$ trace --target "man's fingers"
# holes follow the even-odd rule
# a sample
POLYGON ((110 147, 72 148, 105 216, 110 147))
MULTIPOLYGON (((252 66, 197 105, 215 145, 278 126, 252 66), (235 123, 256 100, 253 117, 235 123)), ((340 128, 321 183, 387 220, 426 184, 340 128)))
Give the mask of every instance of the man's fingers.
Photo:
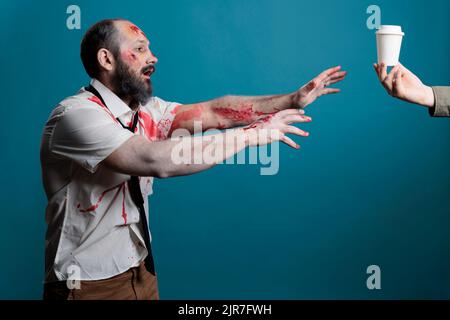
POLYGON ((333 84, 341 81, 346 78, 345 77, 345 76, 338 78, 327 81, 325 84, 327 86, 331 84, 333 84))
POLYGON ((294 126, 290 126, 290 125, 284 129, 284 133, 294 134, 300 136, 306 137, 309 136, 309 132, 307 132, 298 128, 294 126))
POLYGON ((285 135, 283 134, 281 134, 280 141, 284 142, 286 144, 295 149, 299 149, 301 147, 291 139, 285 135))
POLYGON ((314 79, 309 82, 304 88, 308 93, 318 86, 318 84, 323 83, 327 85, 341 81, 344 79, 347 73, 346 71, 339 71, 341 70, 341 66, 335 66, 337 67, 330 68, 324 71, 320 74, 314 79))
POLYGON ((287 109, 277 112, 275 115, 279 116, 277 117, 285 118, 285 117, 293 115, 294 116, 299 116, 304 114, 304 110, 300 109, 296 109, 290 108, 292 109, 287 109))
POLYGON ((283 117, 283 121, 287 124, 298 123, 311 122, 312 120, 312 118, 307 116, 303 116, 298 114, 296 115, 288 115, 283 117))
POLYGON ((327 78, 325 81, 331 81, 337 79, 343 79, 347 74, 347 72, 345 71, 340 71, 342 72, 337 72, 333 74, 328 77, 327 78))
POLYGON ((322 95, 333 94, 340 92, 341 90, 337 88, 325 88, 321 90, 321 93, 322 95))
POLYGON ((336 66, 331 68, 330 68, 324 71, 322 74, 325 74, 326 76, 330 76, 339 71, 340 69, 341 71, 341 66, 336 66))
POLYGON ((315 78, 320 81, 321 81, 332 75, 337 72, 341 69, 341 66, 337 66, 328 69, 324 71, 315 78))

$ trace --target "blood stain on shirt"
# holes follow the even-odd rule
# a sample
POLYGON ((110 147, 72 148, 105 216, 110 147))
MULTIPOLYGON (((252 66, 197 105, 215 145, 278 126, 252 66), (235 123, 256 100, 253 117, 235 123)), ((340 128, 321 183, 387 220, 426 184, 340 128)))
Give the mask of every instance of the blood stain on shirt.
POLYGON ((95 204, 92 205, 87 208, 83 209, 80 209, 81 205, 80 202, 77 206, 77 208, 81 211, 79 212, 85 213, 95 211, 101 203, 105 195, 109 192, 119 187, 119 190, 116 192, 120 192, 121 188, 124 183, 121 183, 121 184, 105 190, 105 191, 102 192, 95 204))
MULTIPOLYGON (((130 128, 132 127, 134 120, 135 115, 136 117, 136 113, 134 116, 133 115, 130 121, 126 123, 127 127, 130 128)), ((136 133, 138 129, 138 127, 137 125, 134 129, 134 133, 136 133)))
POLYGON ((172 115, 176 115, 182 105, 177 105, 177 106, 173 108, 174 109, 170 111, 172 115))
POLYGON ((149 140, 154 141, 163 138, 164 134, 159 130, 157 125, 150 115, 145 112, 141 111, 139 111, 139 122, 141 126, 144 130, 144 132, 146 136, 149 140))
POLYGON ((201 120, 202 112, 203 112, 203 108, 202 104, 195 104, 191 106, 191 107, 184 111, 178 112, 174 118, 170 132, 181 127, 181 122, 185 122, 193 120, 201 120))

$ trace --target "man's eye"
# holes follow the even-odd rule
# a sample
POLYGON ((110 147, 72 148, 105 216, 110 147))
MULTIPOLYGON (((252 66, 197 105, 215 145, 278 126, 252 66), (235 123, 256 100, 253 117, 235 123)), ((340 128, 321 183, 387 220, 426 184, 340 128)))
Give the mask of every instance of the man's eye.
POLYGON ((136 49, 140 52, 144 52, 145 49, 143 47, 139 47, 136 49))

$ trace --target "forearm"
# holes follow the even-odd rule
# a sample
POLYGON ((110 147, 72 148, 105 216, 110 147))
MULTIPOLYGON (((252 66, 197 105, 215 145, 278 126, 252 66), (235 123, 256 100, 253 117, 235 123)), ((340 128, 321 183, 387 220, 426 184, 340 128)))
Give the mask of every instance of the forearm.
POLYGON ((210 101, 208 106, 218 122, 228 128, 241 125, 246 125, 257 120, 262 116, 280 111, 289 108, 293 108, 293 94, 282 94, 280 95, 254 96, 226 96, 210 101))
POLYGON ((243 129, 233 129, 223 133, 201 136, 176 137, 166 140, 153 142, 149 142, 144 138, 137 136, 132 138, 122 147, 120 154, 113 154, 105 160, 105 164, 112 170, 126 174, 141 176, 152 176, 160 178, 188 175, 206 170, 230 157, 244 149, 248 144, 247 132, 243 129))
POLYGON ((231 128, 249 124, 257 120, 262 116, 291 108, 297 108, 293 102, 293 94, 282 94, 280 95, 254 96, 240 96, 228 95, 208 101, 199 103, 180 106, 175 117, 169 135, 175 130, 181 128, 189 130, 193 134, 195 130, 195 122, 199 123, 201 132, 212 128, 221 129, 231 128))
POLYGON ((204 131, 211 128, 224 129, 249 124, 259 119, 265 115, 272 114, 287 109, 293 109, 304 108, 315 101, 318 97, 339 92, 340 90, 336 88, 330 88, 328 86, 341 81, 345 78, 346 72, 341 70, 341 66, 337 66, 324 71, 293 93, 276 95, 262 96, 236 96, 230 95, 200 103, 180 106, 177 110, 170 132, 179 128, 183 128, 188 129, 191 133, 194 132, 194 124, 196 121, 201 122, 201 130, 204 131))

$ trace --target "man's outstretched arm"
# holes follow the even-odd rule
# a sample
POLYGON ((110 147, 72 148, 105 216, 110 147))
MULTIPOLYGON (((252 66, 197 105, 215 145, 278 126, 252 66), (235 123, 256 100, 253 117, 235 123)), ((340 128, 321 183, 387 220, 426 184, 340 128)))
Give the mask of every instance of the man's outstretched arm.
POLYGON ((199 121, 202 125, 202 130, 207 130, 211 128, 222 129, 245 125, 249 124, 268 114, 272 114, 285 109, 296 108, 304 108, 313 102, 319 97, 323 95, 336 93, 341 90, 334 88, 328 88, 329 85, 343 80, 346 75, 346 71, 341 71, 341 67, 337 66, 326 70, 310 81, 295 92, 287 94, 263 96, 226 96, 212 100, 200 103, 184 105, 180 105, 176 110, 175 117, 171 128, 170 133, 177 129, 182 128, 189 130, 192 134, 194 130, 194 122, 199 121))
POLYGON ((189 136, 152 142, 141 136, 137 135, 130 138, 103 161, 105 166, 119 173, 141 176, 149 176, 164 178, 191 174, 206 170, 232 156, 248 146, 264 145, 279 140, 298 150, 299 146, 285 134, 291 134, 308 137, 308 133, 290 124, 295 123, 310 122, 311 118, 303 115, 303 110, 289 109, 265 117, 244 128, 232 129, 215 135, 195 136, 189 136), (184 163, 178 157, 186 158, 186 153, 189 161, 184 163))

